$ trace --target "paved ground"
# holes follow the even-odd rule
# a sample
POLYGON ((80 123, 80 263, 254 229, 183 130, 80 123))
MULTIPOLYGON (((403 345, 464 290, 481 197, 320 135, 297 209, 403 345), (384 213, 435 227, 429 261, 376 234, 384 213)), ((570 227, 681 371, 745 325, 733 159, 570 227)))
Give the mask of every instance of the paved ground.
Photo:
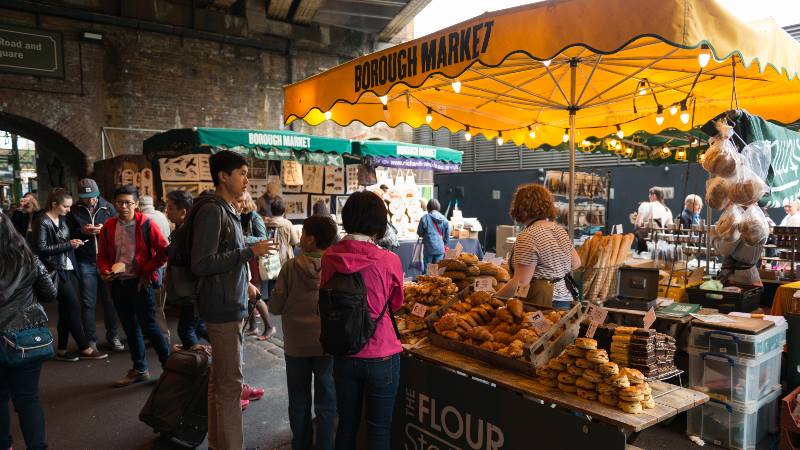
MULTIPOLYGON (((50 361, 45 364, 40 385, 40 394, 45 410, 49 447, 56 450, 172 450, 178 447, 158 441, 150 428, 138 420, 138 414, 154 383, 136 385, 119 389, 111 388, 111 382, 125 373, 131 366, 128 352, 114 353, 106 361, 73 363, 50 361)), ((245 346, 246 359, 245 382, 266 388, 265 398, 252 404, 245 413, 246 446, 267 449, 288 449, 291 438, 286 410, 288 405, 280 325, 280 320, 273 320, 279 331, 269 342, 259 342, 252 338, 247 339, 245 346)), ((649 450, 669 450, 699 448, 685 437, 685 413, 669 424, 655 427, 641 434, 633 445, 649 450)), ((154 380, 161 373, 154 351, 149 351, 149 362, 154 380)), ((12 427, 17 450, 22 449, 24 444, 15 421, 12 427)), ((52 327, 57 322, 56 311, 48 307, 52 327)), ((774 438, 760 445, 759 449, 773 449, 774 438)), ((169 322, 175 336, 176 319, 170 318, 169 322)), ((102 324, 98 324, 99 335, 103 336, 102 324)))

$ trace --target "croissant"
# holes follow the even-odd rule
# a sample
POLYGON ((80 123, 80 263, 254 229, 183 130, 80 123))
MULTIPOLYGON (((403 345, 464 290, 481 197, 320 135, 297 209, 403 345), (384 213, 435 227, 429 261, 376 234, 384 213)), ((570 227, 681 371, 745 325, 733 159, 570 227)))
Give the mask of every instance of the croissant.
POLYGON ((439 329, 444 331, 449 330, 453 330, 458 327, 458 316, 452 313, 448 313, 443 316, 437 323, 439 325, 439 329))
POLYGON ((470 335, 473 339, 483 341, 489 341, 493 340, 493 335, 484 327, 480 326, 472 329, 470 335))
POLYGON ((524 306, 521 300, 517 299, 512 299, 507 301, 507 306, 510 311, 516 318, 521 319, 523 318, 525 313, 524 310, 524 306))
POLYGON ((508 333, 504 332, 500 331, 502 332, 495 332, 493 335, 493 340, 504 344, 507 345, 514 341, 514 336, 508 333))
POLYGON ((459 341, 463 340, 460 334, 454 331, 446 331, 442 333, 442 335, 448 338, 454 340, 459 341))
POLYGON ((498 309, 496 315, 501 320, 505 322, 512 323, 514 322, 514 316, 511 312, 507 307, 503 307, 498 309))

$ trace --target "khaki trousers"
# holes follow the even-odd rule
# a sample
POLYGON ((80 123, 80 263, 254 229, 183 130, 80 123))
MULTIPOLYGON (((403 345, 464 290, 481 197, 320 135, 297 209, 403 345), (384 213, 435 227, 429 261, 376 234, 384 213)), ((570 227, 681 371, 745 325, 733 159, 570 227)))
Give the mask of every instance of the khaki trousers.
POLYGON ((243 436, 243 424, 240 400, 243 384, 241 321, 221 323, 206 323, 211 345, 212 361, 208 387, 208 441, 209 449, 218 450, 242 450, 244 441, 243 436))

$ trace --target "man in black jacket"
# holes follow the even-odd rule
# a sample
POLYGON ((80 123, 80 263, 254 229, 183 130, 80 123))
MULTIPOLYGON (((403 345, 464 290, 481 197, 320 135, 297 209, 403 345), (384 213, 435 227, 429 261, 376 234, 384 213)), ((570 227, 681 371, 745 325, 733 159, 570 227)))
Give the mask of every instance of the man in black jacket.
POLYGON ((75 254, 77 261, 77 273, 80 279, 82 319, 85 335, 95 349, 98 339, 96 333, 96 304, 99 297, 103 305, 106 336, 110 348, 116 351, 121 351, 125 349, 118 336, 118 320, 106 283, 102 282, 96 263, 97 245, 98 235, 105 221, 116 216, 116 211, 112 204, 101 197, 97 183, 92 179, 86 178, 79 181, 78 193, 79 201, 71 210, 67 217, 71 238, 86 241, 85 245, 75 250, 75 254))

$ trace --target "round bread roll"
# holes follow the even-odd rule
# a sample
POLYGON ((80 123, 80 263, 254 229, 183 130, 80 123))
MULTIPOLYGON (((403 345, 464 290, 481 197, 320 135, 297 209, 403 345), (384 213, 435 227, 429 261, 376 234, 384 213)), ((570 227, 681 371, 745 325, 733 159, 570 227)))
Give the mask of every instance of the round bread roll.
POLYGON ((606 376, 613 376, 619 374, 619 366, 614 362, 607 362, 598 366, 597 370, 601 375, 606 376))
POLYGON ((596 384, 589 381, 582 377, 576 379, 575 384, 578 388, 589 390, 593 390, 592 391, 596 390, 596 384))
POLYGON ((742 221, 739 226, 742 240, 749 245, 754 246, 766 240, 769 235, 769 228, 765 221, 760 220, 756 218, 751 217, 742 221))
POLYGON ((558 376, 558 372, 548 367, 540 367, 536 369, 536 373, 539 377, 551 379, 555 378, 558 376))
POLYGON ((603 381, 603 376, 595 370, 587 369, 583 372, 582 377, 593 383, 599 383, 603 381))
POLYGON ((468 265, 474 265, 478 264, 479 261, 477 256, 473 254, 464 252, 463 252, 459 255, 458 259, 468 265))
POLYGON ((631 385, 640 385, 645 382, 645 378, 643 374, 639 370, 630 368, 625 368, 620 371, 620 373, 626 375, 631 385))
POLYGON ((547 367, 553 370, 560 372, 564 371, 567 367, 561 362, 556 359, 552 359, 548 362, 547 367))
POLYGON ((577 392, 577 388, 574 384, 570 384, 558 382, 558 389, 564 392, 571 393, 575 393, 577 392))
POLYGON ((587 338, 577 338, 575 341, 576 348, 577 347, 584 350, 592 350, 597 349, 597 341, 593 339, 587 338))
POLYGON ((603 404, 609 406, 617 406, 617 405, 619 401, 618 397, 614 395, 604 394, 600 394, 598 397, 599 401, 603 404))
POLYGON ((566 372, 562 372, 558 375, 557 379, 558 379, 559 383, 570 384, 575 384, 576 378, 576 377, 566 372))
POLYGON ((569 365, 573 365, 575 361, 575 358, 565 353, 560 354, 556 359, 557 360, 563 364, 569 366, 569 365))
POLYGON ((586 350, 581 349, 576 347, 577 346, 568 346, 568 347, 566 351, 568 355, 574 358, 584 358, 586 353, 586 350))
POLYGON ((718 236, 723 239, 731 242, 739 240, 740 236, 738 225, 736 222, 736 218, 731 214, 724 214, 724 212, 716 224, 716 232, 718 236))
POLYGON ((645 409, 651 409, 655 408, 655 402, 653 398, 649 397, 647 398, 641 402, 642 407, 645 409))
POLYGON ((639 386, 644 394, 647 396, 653 395, 652 394, 652 390, 650 385, 648 384, 650 383, 643 383, 643 384, 639 386))
POLYGON ((738 159, 738 154, 734 154, 729 152, 720 152, 719 156, 712 161, 711 169, 711 173, 717 176, 726 178, 731 177, 736 173, 738 159))
POLYGON ((631 402, 638 402, 644 400, 644 395, 640 390, 635 387, 625 388, 620 390, 618 394, 620 400, 631 402))
POLYGON ((586 359, 591 362, 598 364, 603 364, 609 362, 609 358, 606 350, 602 349, 595 349, 593 350, 588 350, 586 354, 586 359))
POLYGON ((706 189, 706 203, 713 209, 720 211, 724 209, 729 203, 729 190, 730 190, 728 182, 722 178, 713 178, 707 182, 706 189))
POLYGON ((575 365, 568 366, 567 371, 570 374, 576 377, 578 377, 582 376, 582 375, 586 369, 581 368, 576 365, 575 365))
POLYGON ((538 383, 544 386, 551 387, 549 388, 554 388, 558 386, 558 382, 554 377, 553 379, 540 377, 538 380, 538 383))
POLYGON ((630 387, 630 383, 626 375, 620 373, 619 375, 607 377, 605 380, 605 382, 615 387, 620 388, 626 388, 630 387))
POLYGON ((750 205, 756 203, 762 195, 761 186, 762 186, 761 181, 753 177, 735 183, 730 191, 729 197, 733 203, 744 206, 750 205))
POLYGON ((701 165, 707 172, 711 172, 712 165, 719 156, 722 146, 714 145, 709 148, 705 153, 704 159, 701 165))
POLYGON ((619 389, 607 383, 603 382, 597 384, 597 390, 600 394, 607 395, 611 395, 616 396, 619 390, 619 389))
POLYGON ((588 400, 592 401, 596 401, 598 398, 598 394, 596 391, 583 389, 578 387, 577 392, 578 397, 588 400))
POLYGON ((629 402, 620 400, 617 406, 623 411, 630 414, 638 414, 642 412, 642 404, 639 402, 629 402))
POLYGON ((590 369, 594 370, 596 366, 596 364, 585 359, 580 358, 582 359, 576 359, 575 364, 577 366, 584 369, 590 369))

